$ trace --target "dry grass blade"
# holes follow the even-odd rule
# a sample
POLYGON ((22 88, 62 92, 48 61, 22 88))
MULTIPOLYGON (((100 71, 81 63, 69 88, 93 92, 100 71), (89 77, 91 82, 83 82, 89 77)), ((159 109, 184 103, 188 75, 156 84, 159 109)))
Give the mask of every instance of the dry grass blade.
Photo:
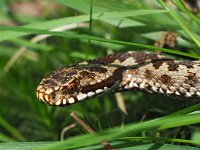
POLYGON ((87 132, 88 130, 88 133, 93 134, 91 135, 95 134, 95 131, 91 128, 82 120, 81 120, 73 111, 70 115, 73 119, 77 121, 87 132))
POLYGON ((75 127, 76 125, 76 123, 74 123, 62 129, 60 137, 60 140, 63 141, 64 139, 64 134, 69 130, 75 127))

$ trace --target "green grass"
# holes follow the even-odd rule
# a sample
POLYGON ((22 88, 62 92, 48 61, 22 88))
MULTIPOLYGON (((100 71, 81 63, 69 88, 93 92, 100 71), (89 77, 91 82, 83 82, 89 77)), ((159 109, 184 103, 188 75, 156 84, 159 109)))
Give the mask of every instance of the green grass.
MULTIPOLYGON (((124 92, 122 96, 125 100, 128 115, 124 114, 117 105, 114 94, 111 94, 96 98, 69 106, 60 108, 54 108, 42 103, 37 100, 35 93, 36 88, 44 75, 50 71, 65 66, 79 62, 89 58, 94 58, 105 55, 111 51, 115 52, 131 50, 136 51, 154 51, 159 50, 164 54, 168 55, 176 59, 199 59, 200 36, 200 20, 198 16, 194 14, 179 0, 172 1, 178 9, 173 9, 168 6, 161 0, 153 0, 148 4, 143 1, 95 0, 55 0, 50 3, 56 4, 60 4, 64 9, 61 14, 57 9, 59 16, 53 17, 47 14, 43 15, 43 18, 29 17, 28 18, 28 24, 24 24, 17 14, 10 15, 7 1, 0 1, 0 18, 16 21, 19 26, 0 26, 0 99, 1 103, 0 112, 0 149, 44 149, 74 149, 82 147, 89 149, 102 149, 101 140, 107 140, 114 147, 118 149, 126 149, 130 148, 143 149, 199 149, 199 130, 200 116, 198 112, 191 113, 200 109, 199 101, 185 101, 174 98, 140 92, 124 92), (96 133, 96 135, 90 135, 79 125, 65 133, 65 140, 62 142, 54 142, 60 140, 60 135, 63 128, 75 122, 69 115, 73 111, 92 128, 96 133), (153 46, 154 42, 158 41, 163 31, 172 31, 179 35, 175 49, 157 48, 153 46), (61 32, 53 31, 51 29, 74 23, 84 24, 84 27, 79 26, 73 29, 61 32), (41 34, 52 35, 38 42, 33 42, 32 38, 41 34)), ((10 1, 11 5, 15 1, 10 1)), ((28 17, 24 15, 25 20, 28 17)))

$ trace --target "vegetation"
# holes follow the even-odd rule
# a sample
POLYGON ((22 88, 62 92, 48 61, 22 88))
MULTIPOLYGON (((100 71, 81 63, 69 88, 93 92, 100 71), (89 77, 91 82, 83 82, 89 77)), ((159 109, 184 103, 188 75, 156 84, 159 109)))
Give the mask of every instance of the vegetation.
POLYGON ((196 110, 200 109, 200 104, 196 101, 184 101, 174 98, 140 92, 125 92, 120 95, 109 94, 101 97, 95 98, 66 107, 52 107, 38 101, 35 94, 36 89, 39 83, 45 74, 52 70, 88 59, 92 59, 113 52, 125 51, 129 50, 136 51, 158 51, 173 58, 194 60, 200 58, 199 54, 200 40, 200 21, 198 13, 193 12, 193 9, 188 7, 188 3, 184 3, 180 0, 174 0, 170 3, 159 0, 143 0, 139 1, 131 0, 61 0, 47 1, 31 0, 27 1, 21 0, 2 0, 0 3, 0 69, 0 137, 0 149, 73 149, 83 147, 87 149, 99 149, 107 147, 100 142, 104 141, 108 141, 111 146, 117 149, 124 149, 132 147, 138 149, 173 149, 199 149, 200 142, 200 132, 199 128, 200 116, 196 110), (153 46, 155 42, 160 40, 163 31, 175 32, 178 36, 177 43, 174 49, 158 48, 153 46), (65 132, 63 142, 59 142, 61 135, 61 131, 66 127, 76 122, 70 115, 73 112, 95 131, 95 135, 89 134, 82 126, 77 123, 76 126, 65 132), (120 99, 121 105, 116 99, 120 99), (122 108, 124 102, 126 107, 122 108))

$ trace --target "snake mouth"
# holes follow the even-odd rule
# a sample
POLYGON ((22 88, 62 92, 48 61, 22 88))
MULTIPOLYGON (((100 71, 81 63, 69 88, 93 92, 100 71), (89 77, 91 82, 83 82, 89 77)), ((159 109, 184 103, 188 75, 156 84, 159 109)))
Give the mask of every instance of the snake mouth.
POLYGON ((39 100, 45 103, 48 103, 49 105, 56 106, 63 106, 68 104, 72 104, 77 100, 69 95, 64 97, 63 97, 59 94, 57 94, 55 93, 62 89, 62 87, 58 88, 56 88, 56 91, 51 88, 47 88, 47 90, 44 86, 40 85, 39 85, 36 91, 36 95, 39 100))
POLYGON ((55 100, 55 95, 52 88, 48 88, 48 89, 45 88, 41 85, 39 85, 36 91, 36 95, 39 100, 45 102, 46 103, 53 104, 54 98, 55 100))
POLYGON ((58 106, 63 106, 67 104, 71 104, 75 102, 75 99, 71 97, 69 99, 63 98, 57 98, 56 100, 55 96, 55 93, 52 93, 48 94, 44 92, 42 92, 38 90, 36 92, 37 98, 41 101, 45 103, 48 103, 49 105, 58 106))
POLYGON ((61 94, 56 94, 56 91, 52 91, 54 90, 50 88, 46 89, 41 85, 39 85, 36 91, 37 98, 41 101, 50 105, 55 106, 61 106, 70 105, 78 101, 81 101, 90 97, 92 97, 101 93, 108 88, 106 87, 103 89, 98 89, 94 92, 91 91, 86 93, 79 92, 75 94, 77 95, 69 95, 61 96, 61 94))

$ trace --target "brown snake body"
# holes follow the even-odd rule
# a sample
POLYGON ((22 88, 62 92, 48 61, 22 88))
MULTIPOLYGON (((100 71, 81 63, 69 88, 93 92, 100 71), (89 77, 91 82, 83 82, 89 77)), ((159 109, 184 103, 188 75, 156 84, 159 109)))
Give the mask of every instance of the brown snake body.
POLYGON ((110 90, 110 91, 114 92, 121 91, 138 89, 139 90, 144 90, 149 92, 160 93, 165 95, 174 96, 185 98, 200 99, 200 61, 190 61, 184 62, 166 58, 164 56, 153 53, 141 52, 129 52, 124 52, 112 54, 93 60, 86 61, 78 64, 56 70, 49 73, 43 78, 39 85, 37 89, 37 97, 42 101, 51 105, 56 106, 63 106, 77 102, 106 92, 110 90))

